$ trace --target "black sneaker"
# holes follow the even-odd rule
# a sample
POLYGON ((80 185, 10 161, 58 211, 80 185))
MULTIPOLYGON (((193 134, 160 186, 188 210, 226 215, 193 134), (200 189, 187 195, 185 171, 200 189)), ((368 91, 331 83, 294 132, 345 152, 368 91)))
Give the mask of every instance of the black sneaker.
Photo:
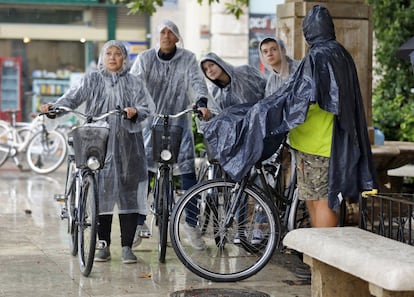
POLYGON ((305 280, 310 280, 311 278, 311 270, 310 266, 302 262, 300 263, 298 263, 295 268, 295 273, 294 273, 297 278, 305 280))

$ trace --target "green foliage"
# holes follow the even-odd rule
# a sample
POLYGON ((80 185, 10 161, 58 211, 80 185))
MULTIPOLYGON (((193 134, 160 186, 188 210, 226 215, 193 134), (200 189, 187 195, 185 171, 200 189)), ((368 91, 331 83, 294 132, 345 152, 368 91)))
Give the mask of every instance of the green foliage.
POLYGON ((386 140, 414 141, 414 94, 410 92, 414 85, 414 78, 412 66, 409 59, 402 60, 396 56, 398 48, 414 35, 414 1, 384 0, 367 0, 373 9, 373 26, 377 43, 375 55, 376 63, 374 71, 375 75, 379 77, 379 81, 373 92, 373 121, 374 125, 384 132, 386 140))
MULTIPOLYGON (((157 10, 157 6, 159 7, 163 6, 163 0, 109 0, 114 4, 125 4, 129 10, 130 14, 134 14, 138 13, 142 14, 146 14, 150 16, 154 14, 157 10)), ((249 0, 233 0, 225 2, 225 4, 227 13, 232 14, 238 19, 244 13, 244 9, 248 7, 249 3, 249 0)), ((197 0, 200 5, 205 1, 210 5, 215 2, 219 4, 220 0, 197 0)))
POLYGON ((200 133, 198 131, 196 120, 196 116, 193 116, 192 127, 192 129, 194 137, 195 148, 196 156, 198 156, 202 155, 202 152, 205 151, 205 147, 203 137, 204 136, 200 133))

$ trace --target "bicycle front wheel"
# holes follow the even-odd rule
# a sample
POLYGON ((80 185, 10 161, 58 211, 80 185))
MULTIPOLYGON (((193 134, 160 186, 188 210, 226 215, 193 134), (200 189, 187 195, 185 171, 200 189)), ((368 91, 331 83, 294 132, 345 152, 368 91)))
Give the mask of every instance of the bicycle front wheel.
POLYGON ((158 243, 158 255, 160 263, 165 263, 166 252, 167 246, 168 226, 169 216, 169 207, 168 205, 169 197, 172 193, 169 181, 167 177, 169 173, 165 172, 161 172, 157 183, 157 187, 158 187, 156 192, 158 197, 154 200, 158 202, 158 214, 157 212, 158 220, 158 236, 159 234, 158 243))
POLYGON ((67 150, 66 142, 64 135, 57 131, 48 131, 45 129, 36 133, 30 141, 28 145, 27 152, 27 161, 30 168, 35 172, 41 174, 45 174, 50 173, 56 170, 64 161, 66 156, 67 150))
POLYGON ((0 124, 0 166, 4 164, 7 159, 9 155, 10 150, 9 141, 13 139, 12 136, 11 130, 9 129, 7 125, 0 124))
POLYGON ((69 237, 69 246, 71 255, 76 256, 78 252, 78 235, 77 212, 77 199, 80 195, 80 177, 77 176, 76 170, 74 162, 69 162, 68 165, 66 187, 65 187, 67 202, 66 200, 67 206, 68 218, 68 230, 67 230, 69 237))
POLYGON ((247 278, 259 272, 270 260, 280 240, 280 224, 276 208, 268 199, 252 188, 246 187, 238 198, 235 197, 235 183, 220 179, 205 182, 192 187, 177 203, 174 208, 171 219, 170 236, 174 250, 182 263, 190 270, 199 276, 212 281, 219 282, 239 281, 247 278), (186 240, 184 228, 186 209, 198 209, 199 222, 207 222, 203 216, 208 215, 208 226, 203 230, 202 237, 207 247, 203 250, 195 250, 186 240))
POLYGON ((80 268, 81 272, 84 276, 88 276, 91 272, 94 259, 97 233, 97 218, 98 206, 96 202, 97 196, 97 191, 95 181, 93 175, 87 175, 82 181, 81 198, 78 204, 78 255, 80 268))

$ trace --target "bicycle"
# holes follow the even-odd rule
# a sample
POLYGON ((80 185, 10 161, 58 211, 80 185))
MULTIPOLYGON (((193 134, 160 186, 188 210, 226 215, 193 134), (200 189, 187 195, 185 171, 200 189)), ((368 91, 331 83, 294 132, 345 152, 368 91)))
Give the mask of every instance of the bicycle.
POLYGON ((182 128, 175 125, 170 125, 169 120, 172 118, 178 118, 190 112, 197 112, 192 107, 173 115, 163 114, 155 114, 154 117, 161 119, 163 123, 153 125, 151 133, 152 137, 153 155, 153 160, 158 162, 158 166, 155 179, 154 192, 154 200, 151 206, 151 210, 155 219, 155 225, 158 226, 158 259, 160 263, 165 263, 165 259, 167 246, 168 226, 172 209, 175 203, 174 192, 173 167, 177 160, 179 154, 182 135, 182 128))
POLYGON ((191 271, 199 276, 212 281, 219 282, 239 281, 247 278, 259 272, 270 260, 276 248, 282 249, 281 239, 290 228, 297 227, 302 223, 307 214, 297 212, 299 203, 296 187, 296 172, 292 170, 290 182, 285 192, 280 190, 281 176, 281 156, 286 135, 280 135, 270 139, 270 144, 277 148, 274 158, 274 164, 278 165, 274 173, 269 170, 265 171, 265 164, 261 162, 268 159, 275 152, 264 152, 262 158, 240 182, 234 182, 225 177, 201 182, 193 187, 176 203, 171 216, 170 236, 175 253, 181 262, 191 271), (185 210, 195 203, 194 208, 204 204, 208 206, 201 207, 198 222, 203 232, 203 237, 207 247, 201 251, 196 251, 183 240, 185 234, 182 229, 185 223, 185 210), (287 224, 292 216, 297 220, 297 224, 287 224), (269 175, 275 177, 276 183, 271 183, 269 175), (206 224, 206 216, 208 221, 213 223, 206 224))
POLYGON ((108 125, 100 125, 99 121, 103 120, 110 115, 124 115, 123 111, 119 109, 113 110, 95 117, 88 116, 80 112, 63 107, 60 107, 49 112, 49 113, 56 114, 71 112, 77 115, 85 121, 82 125, 73 129, 68 138, 68 144, 71 149, 68 158, 66 178, 64 194, 58 194, 54 196, 55 200, 64 204, 61 210, 61 219, 68 219, 68 224, 67 231, 69 235, 69 241, 70 253, 74 256, 78 255, 79 264, 82 275, 88 277, 92 269, 95 253, 95 249, 102 249, 106 247, 106 241, 97 241, 99 201, 97 183, 97 175, 100 169, 104 167, 109 130, 108 125))
POLYGON ((57 130, 48 131, 46 127, 43 114, 37 115, 31 123, 25 124, 16 122, 16 116, 17 110, 8 110, 12 122, 0 121, 0 166, 4 164, 8 158, 12 158, 14 162, 19 169, 23 170, 23 166, 20 162, 18 155, 25 152, 25 158, 30 169, 35 172, 41 174, 47 174, 52 172, 59 168, 64 161, 67 153, 67 149, 65 136, 57 130))

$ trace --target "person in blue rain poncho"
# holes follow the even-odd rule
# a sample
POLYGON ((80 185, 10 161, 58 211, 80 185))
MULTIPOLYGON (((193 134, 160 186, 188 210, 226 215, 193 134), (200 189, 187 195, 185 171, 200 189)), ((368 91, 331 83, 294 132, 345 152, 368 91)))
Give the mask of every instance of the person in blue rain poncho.
POLYGON ((248 65, 234 66, 226 62, 216 54, 212 52, 210 52, 200 59, 200 66, 204 74, 210 83, 209 86, 209 91, 213 100, 209 100, 209 110, 214 113, 218 113, 230 106, 238 104, 247 103, 254 104, 264 97, 265 88, 266 84, 266 80, 261 72, 252 66, 248 65))
MULTIPOLYGON (((273 94, 261 100, 252 107, 235 106, 224 111, 202 126, 205 138, 213 149, 213 153, 224 169, 234 180, 239 181, 246 175, 253 165, 261 159, 264 140, 277 137, 290 131, 289 138, 292 147, 301 153, 326 158, 327 169, 326 180, 326 197, 313 197, 322 200, 321 206, 315 207, 309 202, 312 226, 336 226, 337 220, 336 213, 343 199, 347 198, 351 202, 357 201, 359 192, 376 188, 375 172, 368 135, 362 98, 355 64, 350 54, 336 39, 333 21, 327 9, 318 5, 310 9, 303 22, 303 34, 309 46, 309 50, 295 72, 280 89, 273 94), (306 144, 311 144, 315 151, 307 151, 306 144), (319 154, 317 146, 319 142, 323 153, 319 154)), ((302 170, 303 163, 299 162, 298 170, 302 170)), ((298 180, 299 192, 301 188, 298 180)))
POLYGON ((92 116, 96 116, 119 107, 123 108, 127 115, 128 120, 117 116, 111 116, 106 119, 110 129, 104 168, 99 173, 98 178, 99 200, 99 222, 98 235, 100 240, 106 241, 107 246, 96 254, 95 261, 103 262, 110 260, 111 228, 115 204, 118 209, 121 233, 122 257, 123 263, 136 263, 137 259, 131 249, 139 215, 146 216, 147 186, 147 168, 142 131, 144 121, 156 108, 143 82, 129 73, 129 60, 126 48, 122 42, 112 40, 105 43, 101 51, 96 71, 85 74, 80 83, 72 87, 53 104, 47 104, 41 107, 41 111, 46 111, 52 108, 63 106, 75 109, 85 102, 85 113, 92 116))
POLYGON ((269 73, 265 89, 265 96, 269 96, 279 89, 292 73, 296 70, 298 66, 300 61, 292 59, 288 54, 283 40, 277 37, 265 37, 259 44, 259 53, 260 59, 262 63, 269 71, 269 73))
MULTIPOLYGON (((207 108, 208 98, 208 90, 194 53, 181 47, 183 43, 177 25, 169 20, 163 20, 156 28, 159 42, 156 47, 147 50, 139 54, 131 69, 131 73, 138 76, 144 80, 156 106, 156 113, 163 114, 175 114, 182 111, 195 104, 201 113, 203 118, 209 118, 209 113, 207 108)), ((178 161, 174 168, 174 175, 180 175, 182 180, 182 189, 186 190, 196 183, 194 139, 192 129, 191 113, 176 119, 171 119, 171 124, 181 126, 183 130, 182 138, 178 161)), ((197 210, 187 212, 187 229, 191 244, 196 248, 201 249, 205 246, 201 238, 201 234, 197 228, 197 210)), ((145 144, 149 170, 154 173, 157 167, 152 158, 151 126, 162 120, 154 117, 144 131, 145 144)), ((144 226, 144 222, 138 222, 137 233, 139 237, 144 226)), ((139 244, 140 240, 136 237, 136 243, 139 244)))

